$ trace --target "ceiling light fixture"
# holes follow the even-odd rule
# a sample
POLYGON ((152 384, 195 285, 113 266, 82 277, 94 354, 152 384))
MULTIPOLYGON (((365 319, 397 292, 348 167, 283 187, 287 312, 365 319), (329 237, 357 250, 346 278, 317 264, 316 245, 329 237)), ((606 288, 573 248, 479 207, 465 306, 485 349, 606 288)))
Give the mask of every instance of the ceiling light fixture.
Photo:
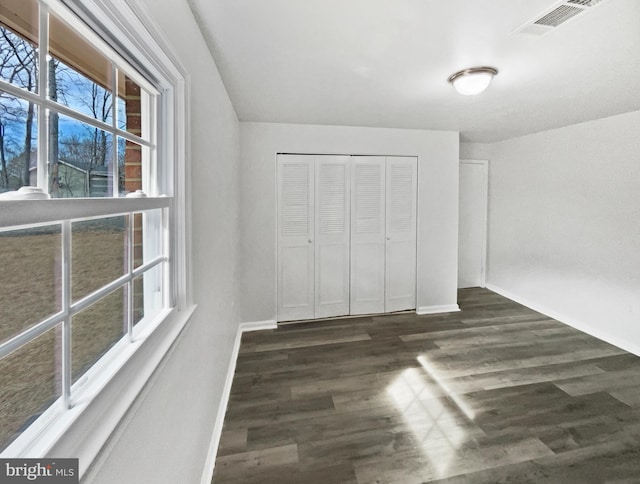
POLYGON ((448 81, 453 85, 457 92, 463 95, 475 95, 480 93, 488 87, 493 77, 498 74, 498 70, 491 67, 473 67, 455 73, 448 78, 448 81))

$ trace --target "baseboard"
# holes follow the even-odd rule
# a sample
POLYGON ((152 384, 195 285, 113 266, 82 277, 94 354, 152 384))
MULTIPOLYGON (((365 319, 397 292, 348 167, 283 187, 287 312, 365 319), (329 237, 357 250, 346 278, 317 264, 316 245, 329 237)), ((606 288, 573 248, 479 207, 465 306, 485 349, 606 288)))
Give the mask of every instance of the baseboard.
POLYGON ((253 331, 273 329, 277 329, 277 324, 275 320, 263 320, 265 321, 248 322, 244 322, 239 325, 241 332, 248 332, 253 331))
POLYGON ((236 335, 226 377, 221 400, 217 414, 202 477, 201 484, 211 484, 213 477, 214 467, 226 412, 241 342, 242 334, 245 332, 278 328, 275 320, 266 320, 264 321, 250 322, 240 323, 236 335))
POLYGON ((457 304, 453 304, 451 305, 424 306, 417 308, 416 313, 419 315, 435 314, 442 313, 457 312, 461 310, 457 304))
POLYGON ((486 289, 487 289, 520 304, 578 330, 626 351, 640 357, 640 346, 632 344, 627 341, 619 339, 604 332, 599 331, 583 321, 578 320, 549 308, 544 305, 490 283, 486 283, 486 289))

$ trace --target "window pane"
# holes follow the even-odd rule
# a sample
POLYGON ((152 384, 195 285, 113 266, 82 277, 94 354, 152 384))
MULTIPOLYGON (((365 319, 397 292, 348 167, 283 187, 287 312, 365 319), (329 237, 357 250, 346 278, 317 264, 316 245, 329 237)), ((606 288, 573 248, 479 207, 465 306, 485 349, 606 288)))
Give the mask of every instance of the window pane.
POLYGON ((51 99, 101 121, 111 124, 112 120, 112 69, 110 61, 101 53, 58 18, 50 14, 50 47, 49 76, 50 80, 49 95, 51 99))
POLYGON ((126 304, 124 288, 120 288, 79 313, 72 318, 72 378, 74 382, 119 340, 126 333, 126 323, 125 312, 126 304))
POLYGON ((52 58, 49 62, 49 69, 51 82, 49 91, 51 99, 82 113, 109 124, 112 124, 112 96, 111 91, 94 82, 58 59, 52 58))
POLYGON ((2 450, 14 440, 49 406, 60 396, 60 359, 61 347, 60 326, 52 329, 0 360, 0 450, 2 450))
POLYGON ((76 301, 109 283, 123 275, 126 270, 125 248, 127 233, 127 216, 122 216, 113 217, 72 223, 72 267, 71 271, 72 287, 72 299, 76 301))
POLYGON ((133 267, 136 268, 140 266, 144 263, 144 247, 143 214, 141 213, 134 214, 132 219, 133 225, 133 267))
POLYGON ((136 268, 155 259, 161 255, 162 217, 162 209, 156 209, 134 214, 133 220, 134 224, 133 232, 134 234, 133 260, 133 267, 136 268))
POLYGON ((133 297, 133 321, 134 325, 138 323, 144 318, 148 320, 158 314, 162 307, 162 265, 159 265, 147 271, 142 275, 134 279, 133 288, 134 292, 133 297))
POLYGON ((0 79, 32 92, 37 92, 38 60, 37 48, 38 42, 38 6, 36 0, 3 0, 0 9, 0 79))
POLYGON ((143 189, 142 182, 143 156, 147 154, 147 150, 143 150, 141 145, 118 137, 118 158, 122 175, 122 184, 120 188, 120 193, 128 193, 143 189))
POLYGON ((117 127, 123 130, 126 130, 127 123, 126 114, 126 100, 118 95, 117 100, 117 127))
POLYGON ((150 95, 135 82, 119 70, 118 72, 117 124, 119 128, 148 140, 150 136, 149 104, 151 99, 150 95))
POLYGON ((16 190, 23 186, 36 186, 37 179, 37 106, 4 92, 0 92, 0 193, 10 190, 16 190))
POLYGON ((58 113, 51 112, 49 117, 50 131, 50 195, 55 198, 104 197, 111 197, 113 193, 113 147, 112 134, 58 113))
POLYGON ((61 310, 60 280, 61 262, 61 231, 60 224, 42 227, 0 232, 0 267, 2 267, 0 298, 0 343, 15 336, 34 324, 61 310))

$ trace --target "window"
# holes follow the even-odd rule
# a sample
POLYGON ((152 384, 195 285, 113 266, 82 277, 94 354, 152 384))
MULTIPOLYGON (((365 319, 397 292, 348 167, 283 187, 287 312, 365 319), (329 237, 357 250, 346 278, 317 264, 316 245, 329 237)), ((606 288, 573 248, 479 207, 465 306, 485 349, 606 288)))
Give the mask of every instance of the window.
POLYGON ((17 189, 23 186, 37 186, 54 198, 116 197, 143 188, 143 168, 149 168, 154 152, 151 129, 154 117, 152 100, 158 92, 123 63, 115 63, 113 58, 94 46, 98 39, 87 40, 55 12, 44 12, 42 20, 37 0, 10 0, 0 16, 0 78, 3 82, 2 105, 0 112, 0 192, 17 189))
POLYGON ((0 10, 0 268, 0 449, 6 456, 17 455, 35 435, 82 399, 86 382, 111 371, 123 349, 139 340, 185 300, 183 224, 174 220, 183 205, 173 196, 182 172, 176 168, 180 140, 174 119, 175 94, 170 80, 143 54, 135 68, 58 0, 3 0, 0 10), (166 139, 158 146, 159 132, 166 139))

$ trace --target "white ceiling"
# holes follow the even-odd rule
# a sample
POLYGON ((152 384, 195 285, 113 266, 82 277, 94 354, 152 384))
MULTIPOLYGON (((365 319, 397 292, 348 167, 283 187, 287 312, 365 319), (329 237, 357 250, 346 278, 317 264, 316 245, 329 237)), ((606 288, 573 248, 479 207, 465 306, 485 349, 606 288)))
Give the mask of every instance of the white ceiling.
POLYGON ((608 0, 539 38, 511 32, 558 2, 551 0, 189 0, 221 73, 224 82, 241 121, 255 121, 429 129, 461 131, 463 141, 489 142, 640 109, 640 0, 608 0), (494 66, 500 71, 487 91, 476 97, 459 96, 447 82, 448 76, 458 70, 479 65, 494 66))

